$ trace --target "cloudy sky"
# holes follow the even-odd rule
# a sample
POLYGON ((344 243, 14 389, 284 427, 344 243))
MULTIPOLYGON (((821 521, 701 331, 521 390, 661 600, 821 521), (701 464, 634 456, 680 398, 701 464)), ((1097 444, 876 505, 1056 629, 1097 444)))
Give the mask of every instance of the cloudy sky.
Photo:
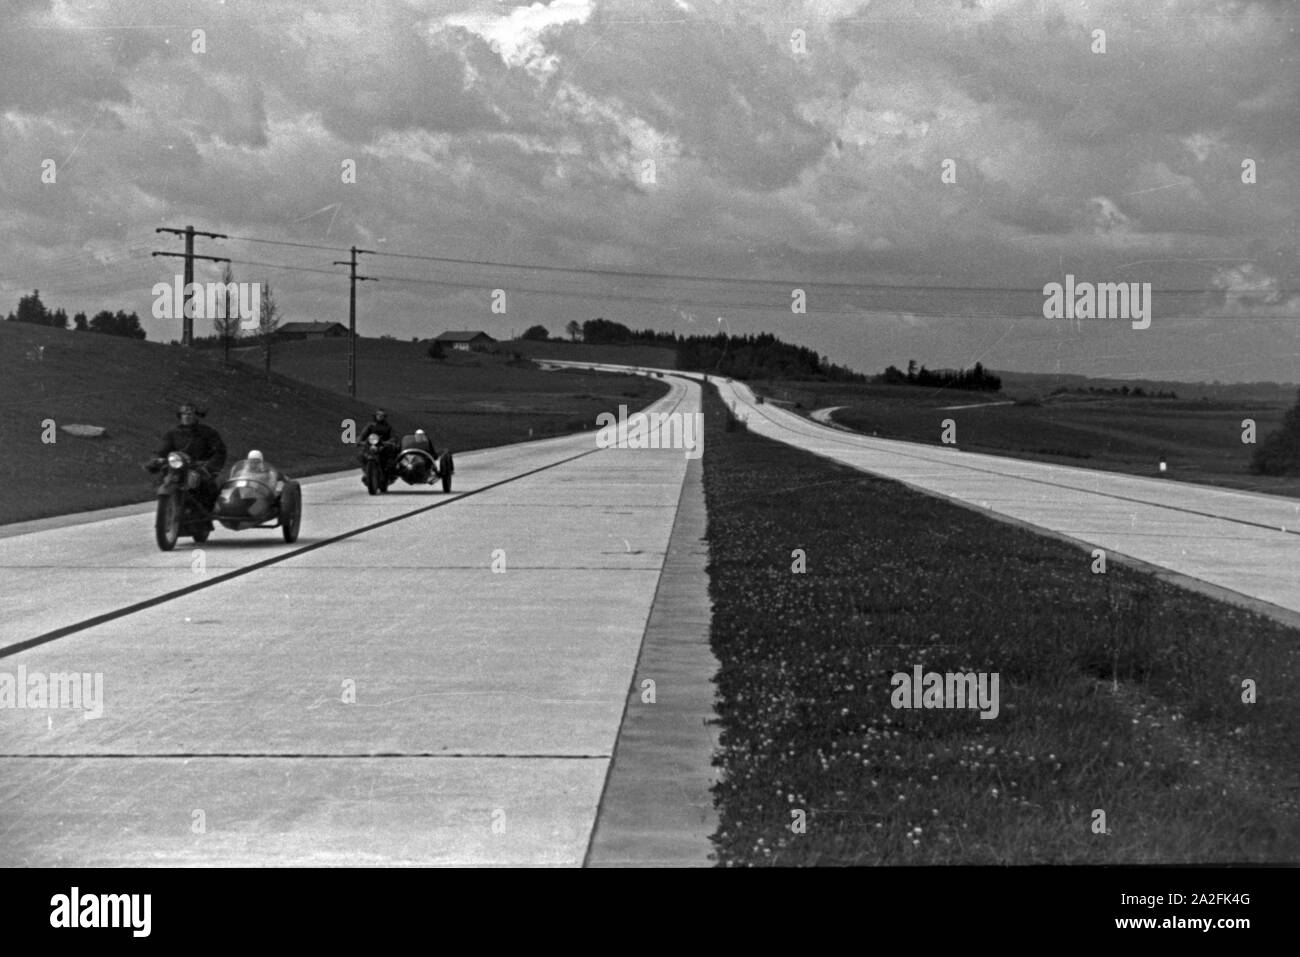
MULTIPOLYGON (((359 286, 359 329, 366 335, 428 336, 449 329, 483 329, 497 336, 594 317, 677 331, 774 332, 867 372, 905 362, 1187 379, 1300 381, 1300 74, 1297 6, 1288 0, 733 0, 560 0, 538 3, 255 0, 2 1, 0 16, 0 312, 35 287, 51 307, 152 309, 152 285, 177 273, 179 260, 149 257, 182 244, 155 227, 188 225, 241 238, 199 241, 198 252, 234 258, 237 279, 271 282, 286 320, 347 320, 347 273, 331 264, 351 244, 391 255, 362 256, 362 272, 382 279, 359 286), (1140 331, 1121 319, 1046 320, 1042 287, 1070 274, 1078 281, 1152 283, 1153 322, 1140 331), (504 290, 505 314, 492 312, 494 289, 504 290), (806 313, 792 312, 794 289, 806 296, 806 313)), ((177 337, 178 321, 146 319, 151 340, 177 337)), ((216 279, 217 267, 203 264, 195 278, 216 279)))

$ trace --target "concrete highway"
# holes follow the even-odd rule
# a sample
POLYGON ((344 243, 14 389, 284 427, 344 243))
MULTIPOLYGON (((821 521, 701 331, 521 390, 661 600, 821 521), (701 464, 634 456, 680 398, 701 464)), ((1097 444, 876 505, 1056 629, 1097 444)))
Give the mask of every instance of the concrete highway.
MULTIPOLYGON (((591 433, 459 455, 453 495, 399 485, 387 496, 368 497, 356 471, 305 480, 302 537, 290 547, 274 528, 236 533, 218 527, 206 545, 163 553, 154 546, 150 505, 0 528, 0 673, 103 675, 103 717, 87 719, 78 709, 0 707, 0 864, 7 865, 574 865, 648 859, 636 822, 655 833, 648 858, 656 863, 706 863, 708 736, 692 738, 693 767, 657 744, 704 723, 709 694, 708 656, 683 657, 672 642, 686 626, 707 638, 707 601, 665 610, 671 582, 702 584, 702 507, 696 463, 675 449, 599 449, 591 433), (693 689, 691 706, 662 726, 637 706, 639 669, 647 663, 693 689), (694 516, 687 549, 671 549, 687 512, 694 516), (684 831, 674 800, 690 809, 693 832, 684 831)), ((1081 563, 1092 548, 1295 624, 1300 618, 1300 504, 1289 499, 1021 460, 845 433, 756 400, 748 387, 710 377, 753 431, 1081 545, 1081 563)), ((671 392, 651 410, 698 411, 699 386, 668 374, 671 392)))
MULTIPOLYGON (((1092 565, 1091 548, 1105 549, 1108 561, 1121 560, 1208 595, 1259 611, 1292 626, 1300 626, 1300 502, 1291 499, 1165 479, 1062 466, 965 451, 961 446, 961 411, 936 409, 935 436, 940 437, 942 419, 951 418, 957 423, 957 445, 929 445, 858 435, 839 426, 817 423, 771 403, 760 403, 744 383, 709 375, 724 401, 746 420, 751 431, 981 511, 1087 547, 1079 559, 1092 565)), ((566 363, 613 371, 626 368, 596 363, 566 363)))
MULTIPOLYGON (((0 673, 103 675, 102 717, 86 718, 84 709, 0 707, 0 865, 579 865, 588 849, 689 465, 682 450, 597 449, 594 432, 459 455, 453 494, 398 484, 388 495, 369 497, 356 470, 305 480, 301 538, 287 546, 276 528, 235 532, 218 527, 205 545, 160 552, 153 541, 151 505, 0 528, 0 673)), ((669 379, 672 391, 651 409, 698 411, 699 387, 669 379)))
MULTIPOLYGON (((957 424, 956 446, 933 446, 859 435, 822 425, 771 404, 756 404, 753 392, 741 383, 716 379, 721 397, 747 419, 750 430, 910 486, 1107 552, 1108 560, 1123 559, 1219 598, 1235 601, 1294 625, 1300 624, 1300 503, 1293 499, 1182 482, 1042 463, 964 451, 961 447, 961 411, 935 411, 935 437, 940 437, 942 419, 951 418, 957 424)), ((1091 555, 1084 551, 1079 560, 1092 563, 1091 555)))

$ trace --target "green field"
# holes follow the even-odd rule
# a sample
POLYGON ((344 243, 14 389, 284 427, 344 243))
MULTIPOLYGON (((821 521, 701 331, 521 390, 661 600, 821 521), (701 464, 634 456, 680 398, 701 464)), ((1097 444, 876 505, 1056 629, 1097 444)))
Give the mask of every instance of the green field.
POLYGON ((1300 632, 1119 565, 1093 575, 1088 552, 724 424, 727 412, 710 388, 706 397, 705 484, 720 732, 717 853, 722 866, 771 865, 1300 863, 1300 698, 1300 632), (998 716, 986 720, 974 709, 894 708, 892 676, 927 671, 998 674, 998 716), (1256 703, 1243 702, 1244 680, 1258 683, 1256 703))
POLYGON ((555 340, 545 342, 522 340, 513 340, 502 344, 504 348, 517 351, 528 357, 538 359, 556 359, 676 369, 676 350, 654 346, 589 344, 555 340))
POLYGON ((796 384, 761 387, 764 392, 806 414, 818 408, 840 406, 832 421, 865 434, 939 445, 945 418, 954 420, 958 447, 975 451, 1146 476, 1160 476, 1159 462, 1166 462, 1166 478, 1286 495, 1300 495, 1300 477, 1253 476, 1247 468, 1255 445, 1243 443, 1243 419, 1255 420, 1257 442, 1279 426, 1296 397, 1288 387, 1226 390, 1213 397, 1207 388, 1166 383, 1159 386, 1179 392, 1177 399, 1066 394, 1041 397, 1021 389, 1008 394, 934 390, 910 386, 812 387, 796 384), (948 407, 986 403, 1016 403, 957 409, 948 407))
MULTIPOLYGON (((370 407, 382 407, 391 412, 397 429, 421 427, 445 439, 453 448, 474 448, 593 427, 595 415, 622 402, 639 408, 667 390, 661 383, 650 384, 645 377, 562 370, 545 371, 529 360, 514 358, 517 343, 501 344, 495 352, 463 352, 447 349, 443 360, 433 360, 427 356, 427 344, 377 339, 359 340, 356 394, 370 407), (491 434, 492 442, 480 441, 483 434, 491 434)), ((272 366, 285 376, 340 392, 346 392, 348 363, 346 339, 297 341, 277 346, 272 366)), ((235 352, 252 365, 261 354, 257 348, 235 352)), ((573 356, 582 361, 605 361, 581 355, 573 356)))
POLYGON ((366 422, 376 405, 386 405, 398 430, 427 429, 439 447, 465 451, 593 427, 599 412, 643 407, 667 390, 660 380, 603 373, 543 371, 507 356, 457 356, 442 363, 429 359, 418 344, 364 339, 358 342, 358 399, 349 399, 344 341, 287 342, 276 347, 269 381, 258 365, 223 364, 220 351, 195 350, 92 333, 75 333, 16 323, 0 323, 0 440, 6 452, 0 460, 0 524, 147 500, 152 496, 151 477, 140 468, 173 423, 176 403, 192 397, 209 410, 205 421, 220 431, 233 461, 255 447, 290 475, 299 476, 355 467, 355 448, 342 442, 342 421, 366 422), (105 427, 102 438, 81 438, 61 430, 70 423, 105 427), (47 420, 55 422, 55 443, 45 443, 47 420))

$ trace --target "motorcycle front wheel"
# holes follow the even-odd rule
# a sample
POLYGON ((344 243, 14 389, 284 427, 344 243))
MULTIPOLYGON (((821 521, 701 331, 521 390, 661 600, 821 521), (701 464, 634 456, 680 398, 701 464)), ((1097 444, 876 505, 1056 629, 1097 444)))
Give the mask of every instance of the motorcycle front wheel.
POLYGON ((157 546, 163 551, 173 550, 180 535, 180 522, 182 505, 180 490, 175 490, 170 493, 158 496, 155 530, 157 546))

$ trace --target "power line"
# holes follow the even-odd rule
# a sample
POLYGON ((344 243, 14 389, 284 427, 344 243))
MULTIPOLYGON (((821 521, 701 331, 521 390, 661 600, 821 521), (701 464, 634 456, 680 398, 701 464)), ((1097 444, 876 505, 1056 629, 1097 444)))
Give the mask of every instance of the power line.
MULTIPOLYGON (((920 318, 986 320, 1041 318, 1041 311, 1014 312, 991 305, 987 312, 955 312, 943 309, 941 303, 925 303, 925 299, 953 294, 1010 294, 1041 296, 1040 288, 936 286, 905 284, 825 282, 813 281, 796 284, 812 291, 883 290, 897 294, 916 293, 923 303, 910 296, 905 301, 814 308, 806 318, 903 314, 920 318)), ((509 284, 511 292, 540 296, 647 304, 680 311, 683 307, 741 311, 763 311, 789 307, 784 298, 772 301, 736 301, 714 296, 696 296, 680 289, 655 294, 583 288, 509 284)), ((374 255, 459 266, 532 270, 570 275, 575 282, 584 277, 635 278, 645 280, 674 280, 682 282, 711 282, 752 287, 761 285, 789 287, 794 281, 774 279, 754 280, 741 278, 657 273, 499 262, 448 257, 369 251, 374 255)), ((485 288, 483 280, 381 275, 372 277, 400 284, 465 288, 485 288)), ((1191 315, 1160 317, 1162 321, 1292 321, 1292 317, 1281 315, 1191 315)), ((296 272, 337 275, 336 271, 309 266, 238 259, 195 257, 241 265, 296 272)), ((125 256, 106 262, 95 261, 95 271, 141 268, 144 259, 139 248, 129 247, 125 256)), ((336 250, 348 248, 253 237, 206 234, 234 240, 308 249, 336 250)), ((1223 290, 1153 290, 1153 296, 1201 296, 1223 290)), ((55 280, 55 290, 67 295, 86 288, 84 274, 69 285, 55 280)), ((44 267, 56 271, 73 256, 65 254, 44 267)))
MULTIPOLYGON (((684 307, 758 312, 789 307, 784 300, 760 302, 694 298, 688 295, 668 295, 661 297, 620 292, 510 286, 510 292, 584 300, 612 300, 616 302, 642 303, 679 311, 684 307)), ((934 312, 925 312, 899 304, 892 307, 874 305, 811 308, 802 318, 813 320, 822 317, 854 317, 865 318, 875 315, 889 316, 900 314, 922 319, 945 320, 981 320, 1042 319, 1041 311, 1019 312, 997 309, 982 313, 954 312, 936 305, 929 307, 934 312)), ((1219 315, 1203 314, 1158 316, 1161 322, 1187 322, 1224 320, 1254 322, 1295 322, 1295 316, 1279 315, 1219 315)), ((371 278, 402 284, 477 289, 485 288, 481 281, 437 279, 392 275, 378 275, 371 278)), ((337 271, 311 267, 251 260, 229 259, 232 264, 263 268, 337 276, 337 271)), ((52 288, 57 295, 89 294, 94 288, 77 282, 70 286, 56 282, 52 288)), ((1088 322, 1108 322, 1112 320, 1092 319, 1088 322)), ((911 287, 923 292, 928 291, 925 287, 911 287)), ((106 269, 117 264, 100 264, 106 269)))
POLYGON ((254 266, 300 272, 318 273, 333 276, 338 276, 337 271, 320 268, 270 263, 258 261, 232 259, 228 261, 233 264, 254 266))
POLYGON ((254 237, 234 236, 228 236, 229 239, 250 242, 285 246, 323 250, 338 252, 348 252, 350 247, 338 247, 315 244, 267 239, 254 237))
MULTIPOLYGON (((372 255, 480 268, 499 268, 651 280, 666 280, 680 282, 703 282, 750 285, 759 284, 801 287, 973 293, 1020 293, 1042 295, 1042 287, 953 286, 825 280, 802 278, 755 278, 607 269, 591 267, 573 267, 400 253, 376 250, 372 255)), ((342 252, 347 252, 349 248, 242 236, 230 236, 229 238, 243 241, 342 252)), ((1213 291, 1205 289, 1163 289, 1158 291, 1167 294, 1196 294, 1213 291)))
MULTIPOLYGON (((844 290, 908 292, 939 294, 1010 294, 1043 295, 1040 287, 925 285, 901 283, 860 282, 803 278, 754 278, 561 266, 391 252, 375 250, 372 255, 466 267, 518 270, 592 277, 687 283, 711 283, 746 286, 774 286, 823 290, 844 290)), ((224 235, 229 240, 335 252, 348 252, 350 247, 270 239, 264 237, 224 235)), ((331 270, 243 260, 231 260, 240 264, 294 271, 334 274, 331 270)), ((477 286, 482 283, 448 280, 425 280, 403 277, 389 277, 396 280, 465 287, 477 286)), ((1165 295, 1197 295, 1216 291, 1208 289, 1159 289, 1153 291, 1165 295)), ((616 294, 600 294, 608 298, 626 298, 628 293, 616 294)), ((705 305, 710 304, 699 300, 690 300, 705 305)))

